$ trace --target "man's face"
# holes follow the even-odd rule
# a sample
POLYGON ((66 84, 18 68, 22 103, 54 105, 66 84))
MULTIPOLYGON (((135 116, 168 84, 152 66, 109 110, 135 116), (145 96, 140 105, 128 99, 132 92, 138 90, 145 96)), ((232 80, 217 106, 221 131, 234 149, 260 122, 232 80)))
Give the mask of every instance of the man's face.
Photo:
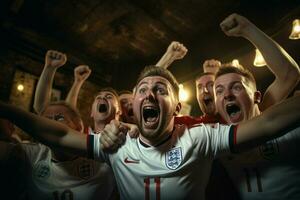
POLYGON ((215 93, 216 107, 218 112, 225 121, 229 124, 235 124, 239 122, 251 119, 254 115, 255 90, 252 84, 249 83, 246 78, 241 75, 234 73, 229 73, 219 76, 215 81, 215 93))
POLYGON ((132 106, 133 98, 133 94, 121 94, 119 97, 121 107, 122 111, 122 120, 127 123, 134 123, 133 107, 132 106))
POLYGON ((54 120, 64 124, 71 128, 75 130, 81 131, 82 128, 81 124, 75 124, 74 120, 72 120, 72 116, 70 116, 70 113, 66 107, 62 105, 51 105, 46 108, 47 109, 43 112, 42 116, 52 120, 54 120))
POLYGON ((119 111, 119 106, 117 97, 111 92, 109 91, 102 91, 100 92, 99 92, 97 96, 96 96, 92 106, 91 116, 94 120, 95 121, 105 121, 110 122, 113 118, 114 120, 119 111))
POLYGON ((157 141, 164 133, 173 129, 173 125, 170 121, 174 119, 174 114, 178 108, 178 102, 173 91, 172 86, 167 79, 159 76, 153 76, 151 77, 146 77, 140 81, 136 88, 136 92, 134 96, 133 107, 134 114, 136 118, 136 122, 138 126, 143 137, 149 140, 153 141, 157 141))
POLYGON ((209 75, 204 75, 200 77, 196 80, 196 90, 197 100, 201 110, 204 114, 213 115, 215 114, 215 106, 214 97, 213 86, 215 78, 214 75, 213 75, 207 74, 209 75))

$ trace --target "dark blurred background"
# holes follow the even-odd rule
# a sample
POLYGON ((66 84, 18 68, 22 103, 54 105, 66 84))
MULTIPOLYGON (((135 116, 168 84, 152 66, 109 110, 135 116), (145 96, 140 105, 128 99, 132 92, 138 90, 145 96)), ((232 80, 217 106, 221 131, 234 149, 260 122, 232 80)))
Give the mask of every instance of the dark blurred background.
POLYGON ((227 63, 234 59, 239 59, 240 63, 252 71, 257 79, 259 89, 264 91, 267 85, 271 83, 274 78, 266 67, 258 68, 253 67, 254 48, 246 39, 225 36, 219 27, 220 22, 231 13, 237 13, 246 17, 279 43, 288 51, 299 64, 300 40, 288 40, 292 27, 292 21, 296 18, 300 18, 300 0, 229 0, 225 1, 215 0, 91 0, 1 0, 0 5, 0 91, 1 99, 30 110, 32 106, 33 96, 38 78, 43 68, 44 56, 48 49, 55 49, 66 53, 68 57, 68 63, 59 69, 55 78, 54 89, 54 99, 64 99, 73 81, 73 70, 75 66, 82 64, 88 64, 92 70, 92 75, 84 85, 79 98, 79 107, 83 115, 89 116, 90 106, 94 94, 100 87, 111 86, 118 90, 127 89, 131 90, 140 71, 146 65, 155 64, 165 51, 172 40, 180 41, 188 48, 189 52, 183 60, 176 62, 169 68, 190 93, 189 103, 192 107, 192 116, 200 114, 195 98, 194 79, 197 74, 202 71, 202 64, 207 59, 215 58, 227 63), (24 85, 24 91, 16 90, 19 83, 24 85))

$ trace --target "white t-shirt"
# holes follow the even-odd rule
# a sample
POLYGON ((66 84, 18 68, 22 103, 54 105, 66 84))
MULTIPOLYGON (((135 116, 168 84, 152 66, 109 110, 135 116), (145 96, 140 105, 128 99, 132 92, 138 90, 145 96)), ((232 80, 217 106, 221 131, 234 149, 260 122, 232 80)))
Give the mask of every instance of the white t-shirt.
POLYGON ((242 154, 229 156, 222 159, 224 165, 229 175, 243 200, 265 200, 267 199, 274 200, 278 199, 283 200, 296 200, 300 199, 300 153, 299 149, 300 145, 300 128, 298 128, 285 135, 276 139, 269 141, 265 144, 248 152, 242 154))
MULTIPOLYGON (((71 161, 59 162, 53 160, 52 151, 47 146, 40 144, 28 144, 14 145, 6 143, 7 149, 12 148, 19 149, 16 151, 12 151, 9 156, 13 156, 19 159, 20 163, 20 166, 25 166, 24 173, 24 177, 19 178, 24 180, 27 199, 33 200, 35 199, 39 200, 43 199, 60 200, 66 199, 64 200, 110 199, 115 186, 116 186, 111 168, 105 163, 96 162, 89 159, 78 157, 71 161), (13 154, 19 154, 17 155, 11 155, 13 154)), ((3 150, 3 145, 1 142, 1 147, 3 150)))
POLYGON ((202 124, 189 129, 182 125, 176 125, 170 138, 162 144, 156 147, 146 147, 139 139, 131 138, 127 136, 125 144, 119 148, 117 152, 112 154, 107 154, 101 151, 99 143, 100 135, 92 135, 88 136, 90 141, 89 147, 93 149, 95 159, 108 162, 112 167, 117 183, 121 198, 126 200, 157 199, 204 199, 206 185, 209 179, 212 160, 219 155, 230 151, 229 143, 231 130, 230 126, 225 126, 217 124, 211 126, 202 124))

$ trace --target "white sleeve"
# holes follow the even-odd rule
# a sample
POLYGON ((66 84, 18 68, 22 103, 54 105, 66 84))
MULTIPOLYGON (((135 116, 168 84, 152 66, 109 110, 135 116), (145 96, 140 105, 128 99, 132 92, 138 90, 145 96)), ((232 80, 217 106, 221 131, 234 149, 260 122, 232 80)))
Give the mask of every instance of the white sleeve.
POLYGON ((218 123, 215 124, 202 124, 199 126, 189 129, 191 135, 193 139, 196 143, 195 149, 199 151, 198 152, 200 156, 210 157, 214 158, 226 153, 230 153, 232 151, 232 147, 234 138, 233 130, 235 126, 221 125, 218 123))

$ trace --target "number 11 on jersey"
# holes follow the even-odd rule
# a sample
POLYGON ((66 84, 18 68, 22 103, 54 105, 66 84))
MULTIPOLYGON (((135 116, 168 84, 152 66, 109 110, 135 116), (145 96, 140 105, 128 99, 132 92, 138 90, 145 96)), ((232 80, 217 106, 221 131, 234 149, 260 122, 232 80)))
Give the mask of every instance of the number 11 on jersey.
POLYGON ((150 200, 150 196, 155 196, 156 198, 156 200, 160 200, 160 177, 153 177, 155 178, 146 177, 144 180, 145 196, 145 200, 150 200))

